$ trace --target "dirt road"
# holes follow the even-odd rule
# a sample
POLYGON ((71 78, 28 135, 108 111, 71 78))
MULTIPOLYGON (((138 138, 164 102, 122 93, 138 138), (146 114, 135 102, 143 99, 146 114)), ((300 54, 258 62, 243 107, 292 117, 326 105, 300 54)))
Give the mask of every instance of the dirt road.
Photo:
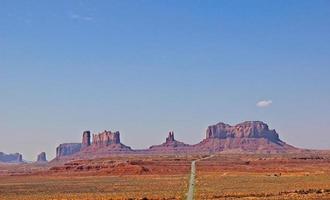
POLYGON ((208 159, 214 156, 215 155, 213 155, 200 159, 192 161, 191 166, 191 173, 189 183, 189 189, 187 195, 187 200, 193 200, 194 198, 195 181, 196 169, 196 162, 203 160, 208 159))

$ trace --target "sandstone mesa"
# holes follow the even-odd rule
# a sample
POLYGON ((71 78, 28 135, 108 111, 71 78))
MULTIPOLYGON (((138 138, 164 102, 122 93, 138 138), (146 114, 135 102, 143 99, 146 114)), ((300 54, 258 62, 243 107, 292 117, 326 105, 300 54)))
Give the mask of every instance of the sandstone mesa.
POLYGON ((113 132, 104 130, 103 132, 91 135, 90 131, 83 132, 82 143, 67 143, 61 144, 57 147, 55 160, 59 160, 63 158, 78 159, 87 159, 101 157, 105 157, 111 155, 134 154, 192 154, 224 152, 266 153, 285 153, 299 150, 299 149, 287 144, 280 139, 278 134, 275 130, 271 130, 266 123, 259 121, 248 121, 232 126, 221 122, 217 124, 209 126, 206 131, 206 138, 199 143, 192 145, 184 143, 175 139, 173 131, 169 132, 165 142, 159 145, 152 145, 147 149, 137 150, 125 145, 120 142, 120 133, 117 131, 113 132))
POLYGON ((23 161, 22 154, 17 153, 13 154, 6 154, 2 152, 0 152, 0 162, 7 163, 22 163, 23 161))

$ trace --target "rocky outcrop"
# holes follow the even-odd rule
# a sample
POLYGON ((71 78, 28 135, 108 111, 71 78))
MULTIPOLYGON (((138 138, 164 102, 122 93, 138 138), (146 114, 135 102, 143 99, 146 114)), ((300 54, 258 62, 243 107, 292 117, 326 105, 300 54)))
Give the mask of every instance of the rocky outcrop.
POLYGON ((82 143, 82 147, 80 148, 84 149, 91 145, 91 136, 90 131, 84 131, 83 134, 82 143))
POLYGON ((166 142, 164 143, 171 143, 175 141, 174 136, 174 132, 172 131, 173 132, 169 132, 167 139, 166 137, 166 142))
POLYGON ((56 159, 59 159, 63 157, 69 158, 67 157, 84 158, 102 157, 106 155, 117 154, 125 152, 131 151, 130 147, 125 145, 120 142, 120 134, 117 130, 116 132, 106 131, 106 130, 98 134, 93 134, 93 138, 91 142, 91 136, 90 131, 84 131, 82 138, 82 143, 68 143, 62 144, 57 147, 56 154, 56 159))
POLYGON ((7 163, 19 163, 23 162, 23 158, 21 154, 17 153, 13 154, 6 154, 2 152, 0 152, 0 162, 7 163))
POLYGON ((108 146, 114 144, 120 144, 120 133, 118 131, 114 132, 108 131, 105 130, 105 131, 98 134, 93 134, 93 141, 92 145, 95 147, 96 146, 101 147, 108 146))
POLYGON ((60 144, 56 149, 56 156, 57 158, 65 156, 68 156, 76 153, 80 151, 81 149, 81 143, 63 143, 65 144, 60 144))
POLYGON ((172 131, 173 132, 169 132, 168 136, 165 141, 165 142, 160 145, 153 145, 148 149, 154 152, 167 153, 167 152, 169 153, 175 151, 182 151, 184 152, 188 150, 190 146, 190 145, 184 143, 179 141, 175 140, 174 136, 174 132, 172 131))
POLYGON ((16 163, 17 162, 18 163, 22 163, 23 161, 23 155, 22 154, 18 154, 17 159, 16 163))
POLYGON ((206 139, 200 143, 194 146, 200 150, 215 151, 224 151, 233 150, 253 152, 268 153, 279 153, 294 150, 295 148, 285 143, 279 139, 278 133, 274 130, 270 130, 267 124, 259 121, 248 121, 232 126, 224 123, 220 123, 208 127, 206 133, 206 139))
POLYGON ((84 149, 83 152, 87 153, 89 152, 93 152, 96 154, 103 154, 104 152, 108 152, 108 154, 125 151, 131 151, 130 147, 125 145, 120 142, 120 134, 118 131, 112 132, 106 130, 102 132, 97 134, 93 134, 93 139, 91 145, 84 149))
POLYGON ((223 123, 219 123, 208 127, 206 133, 206 139, 211 138, 218 138, 222 139, 231 138, 264 138, 273 142, 281 142, 278 135, 275 130, 270 130, 267 124, 264 123, 259 121, 248 121, 235 125, 237 126, 231 126, 227 124, 223 123))
POLYGON ((61 144, 57 149, 57 158, 65 156, 72 156, 71 158, 79 159, 103 157, 121 154, 135 154, 139 155, 144 154, 178 154, 182 153, 187 154, 213 153, 222 151, 241 152, 270 153, 283 153, 297 150, 296 148, 287 144, 280 139, 278 133, 274 130, 269 129, 268 125, 260 121, 248 121, 232 126, 224 123, 220 123, 208 127, 206 131, 206 138, 200 143, 193 145, 189 145, 179 141, 175 140, 174 133, 173 131, 169 132, 165 142, 159 145, 152 145, 149 149, 133 150, 128 146, 121 143, 120 138, 120 134, 118 131, 112 132, 106 130, 100 133, 92 135, 92 142, 90 131, 85 131, 83 134, 82 143, 73 143, 61 144))
POLYGON ((82 139, 82 143, 68 143, 60 144, 56 149, 56 158, 60 158, 66 156, 70 156, 81 151, 81 150, 85 149, 91 145, 90 137, 91 137, 90 131, 84 131, 83 134, 82 139))
POLYGON ((40 163, 47 162, 46 153, 45 152, 41 152, 37 157, 37 162, 40 163))

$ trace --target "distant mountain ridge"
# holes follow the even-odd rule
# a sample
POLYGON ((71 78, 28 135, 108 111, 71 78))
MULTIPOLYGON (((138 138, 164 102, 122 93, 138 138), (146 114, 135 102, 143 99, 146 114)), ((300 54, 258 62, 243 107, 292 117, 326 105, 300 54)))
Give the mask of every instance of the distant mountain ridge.
POLYGON ((275 130, 271 130, 266 123, 259 121, 247 121, 233 126, 221 122, 214 125, 209 126, 206 131, 206 136, 204 140, 197 144, 191 145, 175 140, 174 135, 174 131, 170 132, 165 142, 159 145, 153 145, 147 149, 135 150, 130 147, 125 145, 120 142, 120 133, 117 131, 113 132, 109 131, 104 131, 97 134, 93 134, 93 139, 91 142, 91 134, 88 130, 83 133, 82 143, 67 143, 59 145, 55 161, 64 158, 88 158, 103 157, 111 155, 126 154, 189 154, 208 153, 232 151, 239 152, 262 153, 285 153, 299 150, 299 149, 287 144, 280 139, 279 135, 275 130))

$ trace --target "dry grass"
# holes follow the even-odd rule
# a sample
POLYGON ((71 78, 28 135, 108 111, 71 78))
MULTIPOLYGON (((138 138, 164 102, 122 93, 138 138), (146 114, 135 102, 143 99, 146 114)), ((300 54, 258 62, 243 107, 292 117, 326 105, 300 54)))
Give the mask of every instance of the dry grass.
POLYGON ((270 176, 266 174, 238 173, 223 174, 219 173, 201 173, 198 174, 197 179, 196 191, 197 199, 228 199, 230 197, 234 199, 239 198, 248 197, 256 199, 281 199, 285 196, 295 196, 300 197, 309 196, 325 197, 330 198, 330 174, 321 174, 305 176, 292 174, 288 174, 279 176, 270 176))
MULTIPOLYGON (((191 160, 197 157, 145 156, 133 157, 115 157, 103 159, 72 161, 58 166, 59 171, 55 170, 47 171, 47 166, 39 166, 31 165, 31 171, 29 165, 13 166, 14 171, 27 170, 27 175, 19 175, 15 173, 10 176, 0 176, 0 200, 56 200, 75 200, 144 199, 184 199, 188 186, 191 160), (140 173, 137 169, 149 169, 140 173), (39 167, 39 172, 35 173, 39 167)), ((330 153, 325 154, 275 155, 264 155, 220 154, 210 159, 197 162, 197 171, 195 193, 195 199, 212 199, 231 200, 235 199, 278 200, 286 199, 330 200, 330 153)), ((1 166, 1 170, 8 170, 8 166, 1 166)), ((49 168, 53 168, 55 164, 53 162, 49 168)))
POLYGON ((19 177, 2 177, 0 181, 0 200, 15 200, 58 199, 73 199, 86 200, 95 199, 99 200, 108 199, 141 199, 145 198, 150 199, 180 199, 184 198, 184 194, 187 189, 187 176, 173 175, 175 176, 145 175, 141 176, 129 176, 105 177, 101 176, 91 177, 45 177, 31 176, 27 177, 23 176, 19 177))
POLYGON ((265 199, 269 200, 290 199, 330 199, 330 161, 328 157, 321 157, 294 155, 267 156, 261 155, 219 155, 207 161, 200 162, 197 167, 196 199, 265 199))

